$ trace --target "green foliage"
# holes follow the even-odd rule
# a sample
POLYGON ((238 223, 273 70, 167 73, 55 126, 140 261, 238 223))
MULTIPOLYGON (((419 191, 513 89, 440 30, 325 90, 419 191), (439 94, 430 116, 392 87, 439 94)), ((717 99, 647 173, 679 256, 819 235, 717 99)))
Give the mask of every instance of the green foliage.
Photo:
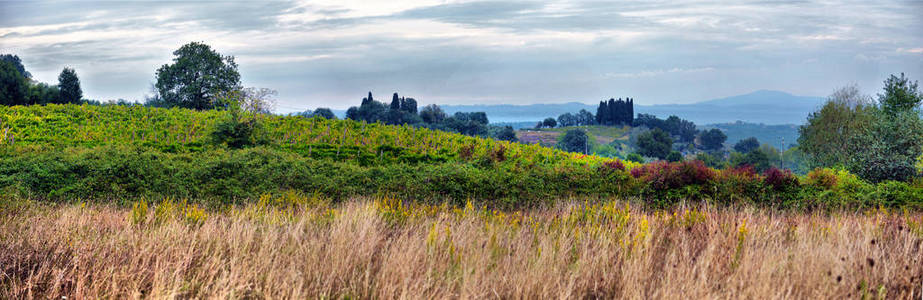
POLYGON ((858 151, 862 144, 858 144, 852 139, 865 133, 871 126, 875 117, 875 108, 866 96, 861 95, 856 86, 848 86, 834 92, 820 110, 809 115, 806 123, 799 128, 800 136, 798 140, 799 148, 807 155, 812 166, 821 167, 847 166, 851 157, 858 151))
POLYGON ((557 121, 553 118, 549 118, 551 117, 544 119, 542 123, 543 127, 550 128, 558 127, 557 126, 557 121))
POLYGON ((852 138, 852 142, 862 146, 850 155, 849 170, 869 181, 876 182, 889 180, 908 181, 917 175, 916 166, 916 160, 923 152, 923 123, 918 112, 912 110, 887 113, 879 113, 867 131, 852 138))
POLYGON ((327 108, 318 108, 313 111, 309 110, 305 111, 306 112, 297 113, 297 115, 305 118, 320 117, 325 119, 336 120, 337 118, 335 114, 333 113, 331 109, 327 108))
POLYGON ((755 137, 752 137, 741 140, 734 145, 734 150, 741 153, 747 153, 757 149, 760 145, 759 141, 755 137))
POLYGON ((571 152, 586 153, 589 147, 589 137, 584 130, 575 129, 571 129, 566 132, 560 139, 557 143, 557 147, 565 151, 571 152))
POLYGON ((60 103, 61 93, 57 86, 49 85, 45 83, 36 83, 29 86, 28 104, 41 104, 60 103))
POLYGON ((724 168, 726 164, 725 163, 722 158, 715 155, 705 152, 697 153, 695 159, 703 162, 707 166, 711 168, 720 169, 724 168))
POLYGON ((719 150, 723 148, 723 143, 726 141, 727 137, 721 130, 715 128, 708 130, 704 131, 700 134, 699 139, 701 143, 702 148, 706 150, 711 151, 719 150))
POLYGON ((672 151, 667 155, 666 160, 669 162, 679 162, 683 161, 683 157, 681 153, 677 151, 672 151))
POLYGON ((233 111, 225 119, 216 124, 215 128, 211 134, 211 141, 213 144, 222 145, 235 149, 239 149, 252 146, 261 145, 268 143, 264 129, 259 119, 256 115, 242 113, 237 111, 233 111))
POLYGON ((28 88, 28 79, 22 75, 12 63, 5 61, 0 61, 0 105, 21 105, 25 104, 28 88))
POLYGON ((915 80, 911 82, 902 72, 899 77, 892 75, 884 82, 884 93, 879 95, 879 102, 883 111, 889 115, 893 115, 902 112, 912 110, 917 108, 923 100, 923 94, 918 89, 918 84, 915 80))
POLYGON ((190 42, 172 53, 175 57, 172 64, 166 64, 159 68, 156 73, 157 81, 155 86, 164 105, 168 107, 180 107, 200 110, 211 109, 218 107, 217 98, 220 94, 240 90, 240 76, 233 56, 222 56, 206 44, 198 42, 190 42))
POLYGON ((24 66, 21 61, 21 60, 17 55, 9 54, 2 54, 0 57, 0 63, 5 62, 9 63, 19 72, 21 76, 31 80, 32 76, 31 73, 25 70, 24 66))
POLYGON ((637 141, 638 153, 645 156, 658 158, 659 159, 665 159, 672 149, 673 141, 669 134, 657 128, 655 128, 639 135, 637 141))
POLYGON ((421 109, 419 113, 420 116, 423 121, 428 124, 434 124, 441 123, 447 116, 445 112, 436 104, 430 104, 421 109))
POLYGON ((731 153, 731 157, 729 159, 729 164, 734 167, 749 166, 753 167, 757 172, 761 173, 771 168, 770 157, 764 149, 757 149, 744 154, 736 152, 731 153))
POLYGON ((510 126, 490 126, 489 129, 491 137, 498 140, 505 141, 514 142, 518 142, 518 139, 515 133, 515 130, 510 126))
POLYGON ((636 153, 631 153, 626 156, 626 160, 629 161, 637 163, 644 163, 644 159, 643 158, 640 154, 636 153))
POLYGON ((59 82, 58 87, 60 94, 59 103, 72 103, 76 104, 81 102, 83 95, 79 79, 73 68, 64 68, 57 78, 59 82))
POLYGON ((902 73, 901 77, 892 76, 885 81, 884 94, 879 95, 880 108, 868 103, 868 97, 859 95, 858 89, 854 86, 839 90, 833 94, 823 108, 809 117, 808 123, 801 128, 800 149, 809 155, 814 165, 822 166, 844 166, 864 179, 874 182, 892 180, 907 181, 917 175, 915 164, 917 159, 923 152, 923 121, 916 109, 923 98, 917 88, 916 82, 910 82, 902 73))

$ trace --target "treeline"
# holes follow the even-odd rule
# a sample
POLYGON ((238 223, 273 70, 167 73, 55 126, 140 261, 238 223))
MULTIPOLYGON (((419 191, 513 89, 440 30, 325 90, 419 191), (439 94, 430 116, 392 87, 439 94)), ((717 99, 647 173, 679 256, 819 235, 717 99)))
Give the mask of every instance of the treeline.
POLYGON ((17 55, 3 54, 0 57, 0 105, 24 105, 81 103, 83 95, 79 79, 74 69, 65 67, 58 76, 58 85, 52 85, 34 80, 31 73, 27 71, 17 55))
POLYGON ((632 126, 634 123, 634 111, 633 107, 634 103, 632 98, 618 99, 611 98, 607 101, 601 101, 598 107, 595 115, 587 110, 583 109, 576 113, 565 113, 560 115, 557 119, 553 118, 548 118, 536 124, 535 128, 546 128, 595 125, 610 126, 632 126))
POLYGON ((517 141, 515 132, 511 126, 491 126, 485 112, 457 112, 450 117, 436 104, 427 105, 418 111, 417 102, 414 98, 400 97, 397 92, 392 95, 392 99, 389 105, 375 100, 370 91, 367 97, 363 98, 359 106, 350 107, 346 112, 346 118, 348 119, 370 123, 381 123, 391 125, 408 125, 458 133, 470 136, 490 137, 495 139, 513 142, 517 141))

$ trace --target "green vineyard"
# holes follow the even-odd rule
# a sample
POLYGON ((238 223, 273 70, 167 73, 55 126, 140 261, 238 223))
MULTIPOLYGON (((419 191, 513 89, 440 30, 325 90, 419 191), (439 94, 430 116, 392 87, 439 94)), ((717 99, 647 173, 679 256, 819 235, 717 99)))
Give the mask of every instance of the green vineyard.
MULTIPOLYGON (((556 165, 596 165, 613 160, 566 152, 536 145, 526 145, 408 126, 394 126, 378 124, 369 124, 347 120, 267 115, 261 117, 272 147, 298 153, 306 157, 361 161, 365 165, 378 161, 392 162, 396 160, 405 162, 426 161, 471 160, 489 157, 502 150, 503 161, 527 165, 545 164, 556 165)), ((106 145, 129 145, 146 147, 169 153, 207 151, 209 134, 217 121, 228 116, 228 112, 154 108, 137 106, 49 105, 0 107, 0 144, 11 146, 35 146, 41 148, 91 147, 106 145)))

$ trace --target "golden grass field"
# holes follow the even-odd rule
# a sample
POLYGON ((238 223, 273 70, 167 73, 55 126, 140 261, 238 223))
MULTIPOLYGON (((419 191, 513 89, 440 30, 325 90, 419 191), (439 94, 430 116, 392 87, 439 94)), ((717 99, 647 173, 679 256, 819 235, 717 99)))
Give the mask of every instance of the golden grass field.
POLYGON ((565 199, 556 207, 510 212, 491 211, 484 208, 402 204, 391 199, 356 199, 333 205, 317 199, 265 196, 259 203, 206 210, 175 200, 160 204, 138 202, 134 208, 77 204, 55 205, 30 203, 0 208, 0 298, 211 298, 663 298, 686 299, 719 298, 879 298, 920 299, 923 288, 923 212, 874 211, 827 213, 798 213, 749 208, 681 208, 665 211, 644 210, 619 201, 590 203, 565 199))

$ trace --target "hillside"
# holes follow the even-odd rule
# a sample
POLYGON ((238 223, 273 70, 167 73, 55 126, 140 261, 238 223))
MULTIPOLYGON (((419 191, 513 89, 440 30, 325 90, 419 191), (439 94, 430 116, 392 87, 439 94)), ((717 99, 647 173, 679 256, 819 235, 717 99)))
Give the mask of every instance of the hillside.
MULTIPOLYGON (((512 143, 408 126, 393 126, 342 120, 264 115, 257 116, 266 143, 237 150, 211 141, 211 133, 219 123, 230 119, 227 112, 152 108, 132 106, 48 105, 0 107, 0 185, 7 195, 51 200, 82 199, 117 201, 139 197, 182 197, 210 203, 223 203, 258 199, 261 195, 291 191, 320 194, 333 199, 344 199, 355 196, 390 195, 416 201, 463 201, 468 198, 503 207, 536 205, 566 195, 612 195, 620 190, 620 182, 608 182, 607 176, 594 176, 597 167, 616 160, 565 152, 537 145, 512 143)), ((631 167, 630 163, 618 163, 622 168, 631 167)))
MULTIPOLYGON (((0 143, 58 148, 79 146, 130 145, 147 147, 166 152, 201 152, 208 147, 208 135, 217 122, 227 116, 227 112, 153 108, 134 106, 47 105, 43 106, 28 106, 0 107, 0 133, 6 132, 0 139, 0 143)), ((383 156, 380 152, 389 151, 443 159, 458 159, 461 148, 467 148, 469 159, 489 155, 490 150, 502 146, 508 158, 555 163, 561 162, 590 163, 598 160, 594 158, 542 147, 505 142, 422 128, 369 124, 347 120, 268 115, 261 117, 267 135, 274 147, 317 158, 332 154, 339 159, 358 159, 364 155, 383 156)))
MULTIPOLYGON (((256 126, 251 133, 261 142, 237 149, 211 135, 218 128, 227 127, 232 120, 228 112, 152 108, 137 106, 39 105, 0 107, 0 186, 5 196, 59 202, 74 199, 121 203, 139 198, 183 198, 214 205, 247 202, 273 195, 289 193, 321 195, 336 200, 359 196, 391 196, 413 202, 450 202, 458 204, 470 201, 497 207, 529 207, 555 204, 556 199, 571 197, 632 197, 652 207, 672 206, 680 202, 702 200, 760 203, 796 207, 830 206, 851 207, 918 205, 921 189, 907 185, 897 186, 867 183, 848 173, 823 169, 802 179, 781 171, 759 174, 750 169, 710 169, 699 161, 642 164, 560 151, 553 148, 479 138, 421 128, 291 116, 253 115, 256 126), (905 189, 895 198, 878 198, 881 189, 905 189), (851 185, 848 189, 837 187, 840 182, 851 185)), ((625 128, 588 127, 597 142, 623 137, 625 128)), ((560 134, 565 128, 535 131, 550 135, 560 134)))

